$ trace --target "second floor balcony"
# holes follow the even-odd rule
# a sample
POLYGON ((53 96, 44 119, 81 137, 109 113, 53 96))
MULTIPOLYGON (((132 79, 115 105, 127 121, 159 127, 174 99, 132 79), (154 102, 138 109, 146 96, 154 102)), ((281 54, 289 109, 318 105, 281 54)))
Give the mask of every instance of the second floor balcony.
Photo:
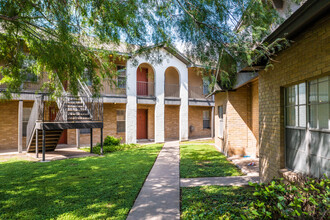
POLYGON ((137 89, 136 93, 137 91, 137 96, 142 96, 153 97, 155 96, 154 89, 154 84, 153 82, 137 81, 137 89))
POLYGON ((172 97, 179 98, 180 96, 180 88, 179 84, 170 84, 166 83, 165 86, 165 97, 172 97))
POLYGON ((214 98, 211 97, 213 96, 207 97, 208 93, 208 91, 206 91, 206 89, 202 86, 189 86, 188 90, 189 92, 189 98, 192 99, 205 99, 210 101, 214 98))

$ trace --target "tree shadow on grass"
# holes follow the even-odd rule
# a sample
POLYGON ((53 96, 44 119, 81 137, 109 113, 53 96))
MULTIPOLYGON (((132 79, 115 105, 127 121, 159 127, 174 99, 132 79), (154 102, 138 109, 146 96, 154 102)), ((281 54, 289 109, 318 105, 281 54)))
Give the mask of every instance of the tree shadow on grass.
POLYGON ((239 218, 243 210, 248 208, 248 205, 255 200, 254 195, 253 197, 254 188, 250 187, 236 187, 230 186, 226 187, 222 186, 202 186, 204 187, 181 188, 181 201, 182 219, 220 219, 224 218, 232 219, 239 218))
POLYGON ((206 177, 213 177, 234 176, 238 176, 243 175, 237 167, 229 161, 227 160, 226 156, 216 150, 213 146, 205 145, 199 145, 197 146, 191 145, 189 146, 180 146, 180 156, 181 154, 180 163, 180 174, 181 178, 206 177))
POLYGON ((92 157, 63 160, 46 163, 39 163, 19 161, 0 164, 0 218, 17 219, 41 219, 58 218, 79 219, 83 218, 102 219, 106 218, 113 219, 125 219, 137 196, 161 148, 161 145, 144 147, 110 154, 103 157, 92 157))

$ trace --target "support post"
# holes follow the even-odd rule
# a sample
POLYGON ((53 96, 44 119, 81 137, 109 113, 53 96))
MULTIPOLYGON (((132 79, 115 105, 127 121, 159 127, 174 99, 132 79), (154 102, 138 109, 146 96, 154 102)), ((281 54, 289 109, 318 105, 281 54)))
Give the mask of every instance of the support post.
POLYGON ((100 138, 101 140, 100 139, 101 147, 101 155, 103 155, 103 128, 101 128, 100 138))
POLYGON ((91 127, 90 132, 90 153, 93 153, 93 130, 91 127))
POLYGON ((80 129, 76 129, 76 143, 78 150, 80 147, 80 129))
POLYGON ((43 128, 42 133, 42 161, 45 161, 45 154, 46 150, 45 141, 45 131, 43 128))
POLYGON ((18 153, 22 153, 22 141, 23 133, 22 135, 23 127, 23 101, 21 100, 19 100, 18 113, 18 153))
POLYGON ((211 138, 214 138, 214 115, 215 107, 212 107, 211 118, 210 123, 211 121, 211 138))
POLYGON ((38 146, 39 142, 38 141, 38 129, 36 129, 36 149, 35 147, 36 151, 35 154, 36 152, 36 158, 38 158, 38 151, 39 153, 38 146))

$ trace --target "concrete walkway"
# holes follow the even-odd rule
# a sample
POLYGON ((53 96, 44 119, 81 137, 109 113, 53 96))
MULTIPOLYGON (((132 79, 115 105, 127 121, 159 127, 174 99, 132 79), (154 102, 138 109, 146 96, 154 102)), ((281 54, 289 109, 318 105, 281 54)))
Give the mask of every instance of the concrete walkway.
POLYGON ((156 161, 145 182, 127 218, 129 220, 136 220, 141 219, 145 220, 154 219, 180 219, 180 190, 179 167, 179 142, 166 142, 158 156, 156 161))
POLYGON ((210 185, 229 186, 241 186, 248 185, 249 182, 259 182, 259 177, 257 176, 230 176, 226 177, 214 177, 194 178, 184 178, 180 179, 180 187, 187 187, 206 186, 210 185))

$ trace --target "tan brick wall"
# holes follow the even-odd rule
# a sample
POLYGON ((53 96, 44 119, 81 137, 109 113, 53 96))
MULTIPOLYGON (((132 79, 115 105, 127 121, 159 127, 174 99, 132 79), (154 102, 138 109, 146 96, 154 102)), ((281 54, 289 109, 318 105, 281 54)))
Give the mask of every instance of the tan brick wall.
POLYGON ((203 112, 204 110, 208 110, 210 114, 210 120, 211 118, 211 114, 212 108, 210 107, 190 106, 189 107, 188 114, 189 134, 189 138, 196 138, 211 137, 211 129, 203 129, 203 112), (190 126, 193 126, 194 128, 193 132, 190 131, 190 126))
POLYGON ((229 156, 236 155, 246 155, 255 156, 256 154, 258 142, 258 116, 258 92, 258 83, 254 82, 244 86, 234 91, 224 92, 216 94, 215 99, 215 104, 216 108, 215 113, 215 133, 216 137, 215 139, 217 146, 219 146, 225 154, 229 156), (225 110, 223 118, 224 124, 224 131, 223 138, 219 138, 219 117, 218 106, 223 105, 225 110))
POLYGON ((260 113, 259 117, 260 123, 260 167, 261 181, 265 182, 269 181, 274 177, 279 177, 278 170, 285 167, 284 156, 284 132, 283 95, 283 87, 321 76, 330 74, 330 45, 329 41, 330 37, 330 20, 328 16, 309 26, 311 27, 307 29, 297 37, 289 48, 279 53, 275 58, 278 62, 273 63, 274 67, 267 71, 261 71, 259 74, 259 99, 260 113))
MULTIPOLYGON (((104 139, 107 135, 112 136, 113 136, 117 138, 122 138, 122 142, 125 142, 125 133, 117 133, 117 110, 121 110, 126 108, 125 104, 116 104, 104 103, 104 114, 103 118, 104 120, 103 137, 104 139)), ((75 129, 72 129, 68 130, 68 144, 71 144, 75 145, 76 143, 76 131, 75 129)), ((90 144, 90 134, 81 134, 80 137, 80 146, 89 146, 90 144)), ((93 129, 93 144, 100 143, 100 129, 93 129)))
POLYGON ((7 102, 0 102, 0 150, 14 149, 17 150, 18 144, 18 101, 9 101, 7 102))
POLYGON ((169 140, 174 139, 178 140, 179 138, 179 118, 180 106, 172 106, 166 105, 165 108, 165 140, 169 140))
POLYGON ((252 121, 251 119, 252 126, 251 124, 252 130, 253 137, 251 138, 252 146, 256 148, 256 156, 260 157, 259 156, 259 91, 258 87, 259 87, 258 81, 256 81, 252 83, 251 92, 252 98, 251 102, 251 106, 252 110, 251 115, 252 121))
POLYGON ((137 107, 139 109, 147 109, 148 111, 148 125, 147 123, 148 129, 147 127, 148 133, 148 139, 154 139, 154 130, 155 132, 154 123, 154 119, 155 117, 154 112, 155 106, 153 105, 146 105, 138 104, 137 107))

